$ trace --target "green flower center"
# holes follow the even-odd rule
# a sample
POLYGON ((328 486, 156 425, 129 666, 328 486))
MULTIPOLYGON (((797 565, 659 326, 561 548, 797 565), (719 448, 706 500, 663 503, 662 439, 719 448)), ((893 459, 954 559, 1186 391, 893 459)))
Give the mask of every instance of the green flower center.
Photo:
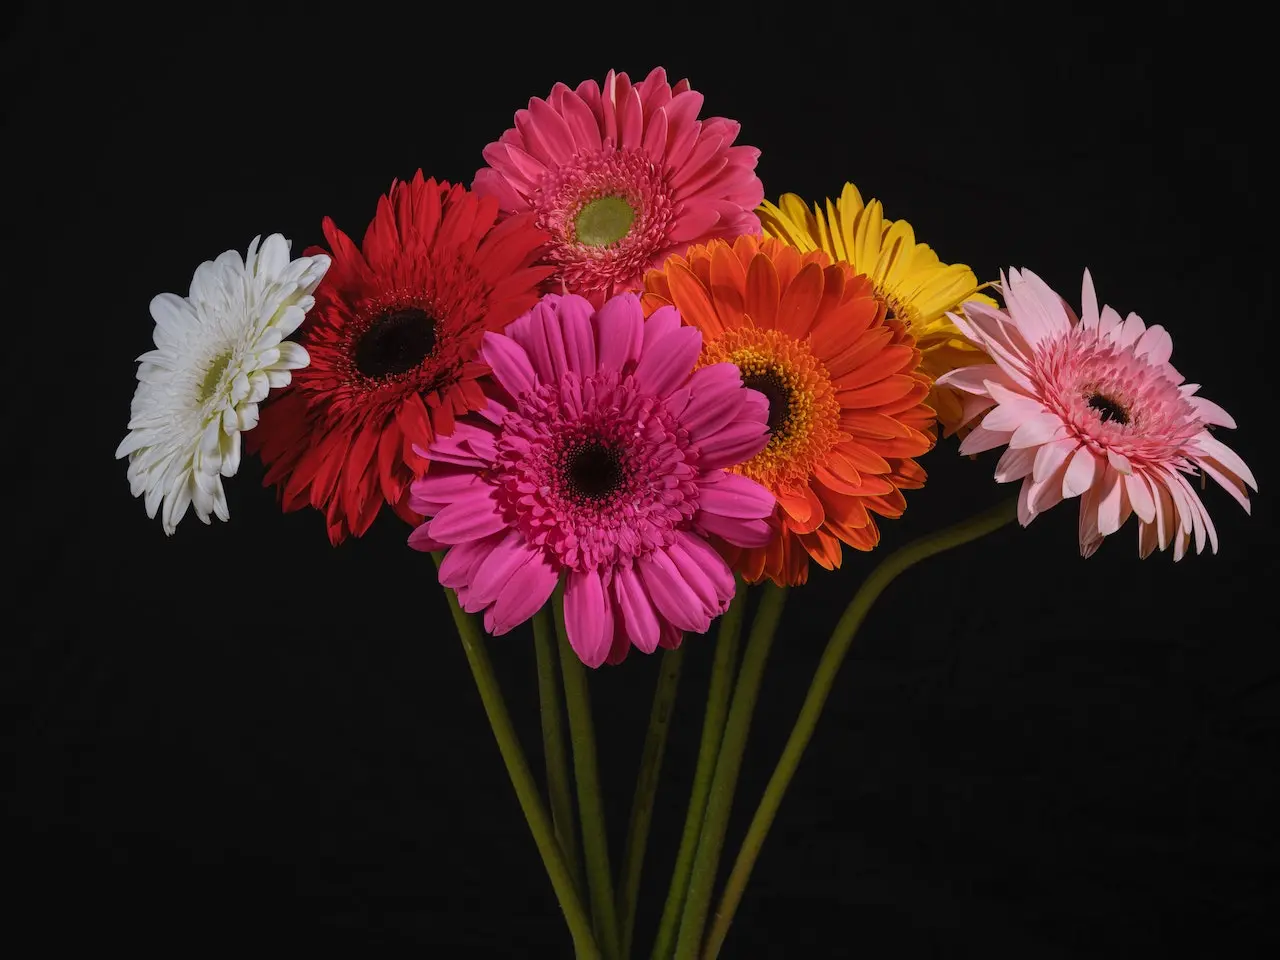
POLYGON ((198 401, 202 404, 211 399, 232 359, 232 351, 228 350, 216 356, 205 375, 200 387, 198 401))
POLYGON ((636 214, 634 208, 621 196, 603 196, 591 201, 582 207, 574 221, 576 240, 586 246, 603 247, 615 243, 627 236, 636 214))

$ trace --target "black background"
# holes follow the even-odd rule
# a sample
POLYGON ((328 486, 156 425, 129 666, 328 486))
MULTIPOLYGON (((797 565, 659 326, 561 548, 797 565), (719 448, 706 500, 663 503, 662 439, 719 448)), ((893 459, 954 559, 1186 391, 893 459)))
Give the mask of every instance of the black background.
MULTIPOLYGON (((331 550, 317 513, 281 516, 254 460, 227 486, 233 521, 205 528, 189 515, 170 539, 132 498, 114 448, 125 431, 137 355, 151 346, 150 297, 186 288, 198 262, 277 230, 301 248, 319 241, 323 214, 358 237, 392 178, 425 173, 465 183, 526 99, 617 67, 639 77, 659 62, 706 94, 705 114, 739 118, 769 195, 832 196, 850 178, 950 260, 969 262, 986 279, 1007 264, 1031 267, 1074 302, 1084 266, 1092 268, 1101 299, 1173 332, 1175 364, 1240 422, 1229 441, 1262 482, 1251 520, 1216 486, 1204 495, 1223 538, 1219 556, 1137 559, 1134 520, 1087 562, 1076 556, 1074 503, 916 569, 891 586, 868 619, 762 855, 724 957, 1135 957, 1187 946, 1197 955, 1251 956, 1270 937, 1280 895, 1277 828, 1280 666, 1269 615, 1276 576, 1264 364, 1273 339, 1272 269, 1255 234, 1271 203, 1251 143, 1270 108, 1254 105, 1266 68, 1242 7, 1177 5, 1125 20, 1118 5, 1087 15, 1028 5, 996 11, 899 5, 553 6, 419 5, 381 10, 360 5, 175 6, 128 14, 111 5, 11 14, 4 54, 8 275, 5 331, 7 542, 4 726, 9 745, 6 937, 35 933, 48 950, 94 944, 184 957, 205 947, 460 957, 566 956, 570 942, 495 748, 427 558, 403 547, 407 528, 385 513, 365 538, 331 550)), ((766 677, 729 842, 735 843, 777 757, 830 627, 874 557, 849 554, 845 569, 797 592, 766 677)), ((616 864, 657 661, 640 655, 591 677, 616 864)), ((693 766, 712 645, 692 638, 646 873, 640 942, 647 942, 665 891, 693 766)), ((932 478, 884 533, 882 551, 1017 492, 991 481, 995 454, 967 462, 949 441, 922 460, 932 478)), ((540 766, 531 640, 522 630, 491 647, 534 767, 540 766)))

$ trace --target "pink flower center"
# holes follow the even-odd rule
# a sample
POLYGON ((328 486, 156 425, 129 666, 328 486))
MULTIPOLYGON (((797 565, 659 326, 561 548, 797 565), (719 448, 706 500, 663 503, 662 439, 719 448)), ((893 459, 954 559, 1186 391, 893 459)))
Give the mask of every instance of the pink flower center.
POLYGON ((1037 348, 1031 373, 1047 407, 1059 416, 1077 438, 1101 452, 1112 450, 1134 460, 1153 462, 1178 457, 1177 450, 1204 427, 1194 408, 1182 394, 1168 364, 1153 364, 1144 356, 1136 356, 1133 345, 1118 347, 1092 329, 1077 327, 1067 336, 1037 348))
POLYGON ((523 395, 503 421, 492 475, 504 513, 532 544, 546 548, 565 566, 575 570, 616 566, 672 543, 676 529, 689 522, 697 509, 696 456, 687 434, 660 400, 639 392, 632 377, 621 379, 612 371, 585 377, 567 372, 556 386, 545 384, 523 395))
POLYGON ((559 266, 559 276, 572 290, 607 290, 638 275, 664 247, 673 212, 671 190, 661 170, 641 151, 619 151, 609 148, 593 154, 579 155, 548 173, 535 199, 537 224, 553 236, 548 258, 559 266))

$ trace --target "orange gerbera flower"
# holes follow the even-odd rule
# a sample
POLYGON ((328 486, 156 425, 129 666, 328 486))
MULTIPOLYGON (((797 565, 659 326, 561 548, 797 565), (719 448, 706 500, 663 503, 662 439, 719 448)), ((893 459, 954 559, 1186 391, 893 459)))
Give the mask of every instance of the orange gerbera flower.
POLYGON ((901 321, 889 317, 870 280, 818 249, 804 254, 778 240, 745 236, 692 247, 645 276, 642 303, 646 314, 670 303, 703 334, 702 365, 730 361, 740 368, 746 385, 763 393, 769 402, 771 441, 761 453, 733 469, 767 486, 779 501, 771 522, 777 533, 765 548, 742 549, 719 544, 727 560, 751 583, 767 577, 781 586, 806 582, 810 557, 826 569, 840 567, 842 542, 865 552, 878 544, 879 533, 873 514, 896 519, 907 506, 901 490, 922 487, 926 474, 913 459, 931 449, 935 411, 924 403, 932 380, 917 369, 922 355, 901 321))

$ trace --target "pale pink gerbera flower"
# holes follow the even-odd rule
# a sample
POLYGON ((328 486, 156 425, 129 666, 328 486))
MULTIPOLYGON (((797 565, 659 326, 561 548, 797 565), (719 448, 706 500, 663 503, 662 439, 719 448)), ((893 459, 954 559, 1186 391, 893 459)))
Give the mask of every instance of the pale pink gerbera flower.
POLYGON ((738 367, 724 362, 694 370, 703 344, 700 331, 682 324, 673 306, 657 310, 646 322, 636 294, 618 295, 596 312, 581 296, 549 294, 501 334, 486 333, 481 350, 496 382, 484 414, 460 418, 452 436, 437 439, 421 454, 432 461, 425 477, 412 484, 410 508, 430 518, 409 537, 410 545, 427 551, 450 548, 440 567, 439 582, 456 591, 463 610, 484 612, 485 629, 496 635, 510 631, 540 609, 565 573, 564 616, 569 642, 587 666, 620 662, 632 643, 646 653, 680 644, 681 631, 705 632, 733 597, 735 586, 729 567, 705 538, 712 533, 742 548, 766 545, 775 498, 756 482, 724 470, 755 455, 768 443, 768 403, 764 395, 744 387, 738 367))
POLYGON ((1007 310, 972 302, 965 304, 966 316, 950 315, 962 333, 991 356, 995 363, 959 368, 937 381, 971 394, 966 420, 990 410, 959 448, 966 455, 1008 444, 994 474, 999 483, 1022 479, 1018 510, 1023 526, 1062 499, 1081 495, 1080 548, 1086 558, 1134 512, 1139 518, 1139 556, 1173 545, 1175 561, 1184 555, 1194 534, 1198 554, 1207 540, 1217 550, 1216 529, 1188 477, 1200 471, 1215 480, 1249 512, 1248 489, 1258 490, 1255 478, 1241 458, 1209 432, 1209 426, 1235 427, 1235 422, 1220 406, 1195 395, 1200 385, 1190 384, 1169 364, 1173 341, 1161 326, 1148 327, 1132 312, 1124 321, 1109 305, 1100 311, 1090 274, 1085 271, 1080 319, 1034 272, 1013 270, 1001 281, 1007 310))
POLYGON ((755 172, 759 149, 733 145, 741 125, 720 117, 697 120, 704 99, 683 80, 671 87, 662 68, 655 68, 642 82, 632 85, 626 73, 609 72, 602 87, 590 79, 573 90, 558 82, 546 100, 535 98, 515 115, 515 125, 482 151, 488 166, 477 173, 472 187, 477 194, 496 196, 504 213, 535 211, 537 224, 553 236, 546 258, 558 268, 545 289, 582 295, 598 306, 612 293, 639 288, 643 274, 694 243, 761 232, 755 209, 763 199, 763 187, 755 172))

